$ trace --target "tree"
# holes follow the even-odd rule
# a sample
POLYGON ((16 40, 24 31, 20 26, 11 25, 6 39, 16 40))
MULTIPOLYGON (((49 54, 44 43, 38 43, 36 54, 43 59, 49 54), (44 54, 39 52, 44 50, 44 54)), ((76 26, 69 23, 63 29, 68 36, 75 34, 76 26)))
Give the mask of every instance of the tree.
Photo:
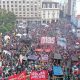
POLYGON ((15 26, 16 16, 11 12, 7 12, 6 10, 0 9, 0 32, 5 33, 13 30, 15 26))

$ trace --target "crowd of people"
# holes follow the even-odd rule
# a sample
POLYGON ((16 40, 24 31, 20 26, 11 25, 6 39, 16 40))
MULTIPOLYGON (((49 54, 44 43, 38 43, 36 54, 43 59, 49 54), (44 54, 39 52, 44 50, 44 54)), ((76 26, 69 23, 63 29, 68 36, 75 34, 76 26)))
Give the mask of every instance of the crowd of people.
MULTIPOLYGON (((72 65, 66 66, 68 65, 67 61, 68 61, 69 58, 70 60, 69 55, 70 57, 69 53, 65 53, 64 49, 59 46, 60 47, 56 47, 60 49, 60 52, 57 48, 58 51, 54 50, 54 52, 52 51, 48 52, 44 51, 35 51, 36 48, 40 48, 41 47, 40 44, 37 43, 41 43, 40 42, 38 38, 42 36, 44 34, 46 37, 46 33, 50 35, 47 36, 53 36, 53 32, 54 30, 55 32, 53 24, 49 26, 53 26, 53 27, 49 28, 48 26, 49 29, 47 30, 43 29, 43 27, 35 29, 35 31, 33 32, 32 31, 28 33, 31 34, 32 34, 32 40, 28 40, 27 41, 27 37, 25 41, 25 39, 20 40, 19 38, 14 35, 16 34, 7 34, 10 38, 11 39, 7 39, 7 41, 3 39, 2 42, 3 40, 3 44, 2 51, 0 53, 0 78, 1 76, 0 80, 2 80, 2 78, 5 78, 7 80, 8 77, 14 74, 17 74, 21 72, 22 71, 26 70, 27 74, 31 74, 29 73, 33 70, 40 70, 44 69, 48 70, 50 76, 52 77, 52 67, 53 65, 60 66, 62 67, 64 74, 70 74, 73 72, 71 71, 72 65), (57 60, 58 59, 54 59, 54 53, 56 52, 61 53, 59 54, 63 57, 62 58, 57 60), (36 31, 38 30, 39 34, 35 33, 34 33, 36 31), (40 32, 41 30, 43 32, 40 32), (69 68, 68 69, 68 70, 65 69, 69 68), (52 33, 51 31, 52 29, 52 33), (31 43, 29 42, 31 41, 31 43), (40 34, 42 35, 39 35, 40 34)), ((66 80, 70 80, 69 78, 66 80)))

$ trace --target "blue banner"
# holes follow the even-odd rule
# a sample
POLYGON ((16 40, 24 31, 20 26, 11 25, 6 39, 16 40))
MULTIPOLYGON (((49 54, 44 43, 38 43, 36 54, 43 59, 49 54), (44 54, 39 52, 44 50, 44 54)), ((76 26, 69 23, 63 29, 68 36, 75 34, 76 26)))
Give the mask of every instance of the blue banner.
POLYGON ((53 66, 53 75, 58 76, 63 75, 63 72, 61 66, 53 66))

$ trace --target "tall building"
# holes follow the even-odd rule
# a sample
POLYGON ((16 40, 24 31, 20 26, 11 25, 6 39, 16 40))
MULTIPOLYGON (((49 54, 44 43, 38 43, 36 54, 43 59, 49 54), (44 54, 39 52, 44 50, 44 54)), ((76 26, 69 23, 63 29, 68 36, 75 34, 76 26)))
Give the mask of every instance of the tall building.
POLYGON ((29 24, 31 24, 33 21, 33 23, 37 23, 38 24, 42 22, 42 20, 48 20, 48 18, 51 22, 52 19, 57 19, 55 20, 59 19, 59 3, 53 2, 52 1, 54 0, 45 0, 45 2, 42 1, 44 0, 0 0, 0 7, 1 9, 5 9, 5 10, 13 12, 17 17, 18 22, 19 21, 23 21, 24 20, 29 24))
POLYGON ((0 8, 3 9, 7 10, 8 11, 14 12, 14 13, 17 17, 19 20, 25 19, 29 22, 30 22, 34 20, 34 21, 39 22, 41 17, 41 11, 40 13, 41 9, 41 0, 0 0, 0 8))

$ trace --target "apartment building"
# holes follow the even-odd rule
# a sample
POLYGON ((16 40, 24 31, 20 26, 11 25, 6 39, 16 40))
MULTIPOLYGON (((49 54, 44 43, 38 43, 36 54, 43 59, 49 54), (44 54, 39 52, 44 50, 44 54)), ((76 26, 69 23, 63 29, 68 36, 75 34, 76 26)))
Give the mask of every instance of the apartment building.
POLYGON ((19 21, 23 21, 23 20, 29 24, 33 23, 37 23, 38 24, 42 22, 47 21, 45 22, 50 21, 51 23, 51 20, 55 20, 59 19, 59 11, 60 7, 59 9, 59 3, 53 2, 52 1, 54 0, 44 0, 46 1, 40 0, 0 0, 0 7, 1 9, 5 9, 5 10, 13 12, 17 17, 18 22, 19 21))

